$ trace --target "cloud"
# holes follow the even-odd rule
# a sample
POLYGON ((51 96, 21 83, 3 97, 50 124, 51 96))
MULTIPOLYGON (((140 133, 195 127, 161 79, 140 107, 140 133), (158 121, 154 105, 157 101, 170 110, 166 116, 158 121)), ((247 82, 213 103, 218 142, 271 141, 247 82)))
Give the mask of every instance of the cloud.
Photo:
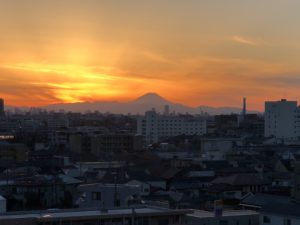
POLYGON ((142 55, 151 60, 162 63, 171 63, 171 61, 162 55, 160 54, 148 51, 144 51, 143 50, 142 55))
MULTIPOLYGON (((136 76, 132 77, 123 75, 110 75, 101 73, 102 67, 95 67, 75 65, 27 63, 17 63, 19 64, 0 65, 0 76, 2 81, 0 83, 0 96, 4 97, 10 105, 19 105, 23 104, 36 106, 64 102, 96 101, 107 100, 128 100, 132 90, 139 91, 140 95, 144 93, 146 87, 152 87, 159 82, 155 79, 148 79, 148 77, 142 77, 136 76)), ((167 85, 165 81, 160 81, 159 86, 167 85)))
POLYGON ((255 46, 259 45, 259 43, 248 38, 237 35, 233 35, 235 36, 232 36, 232 40, 235 42, 242 44, 255 46))

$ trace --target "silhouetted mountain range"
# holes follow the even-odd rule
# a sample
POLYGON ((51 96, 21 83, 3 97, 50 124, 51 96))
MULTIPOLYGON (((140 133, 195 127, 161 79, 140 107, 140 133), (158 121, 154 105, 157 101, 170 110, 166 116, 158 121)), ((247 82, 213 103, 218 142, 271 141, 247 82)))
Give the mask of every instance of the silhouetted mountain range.
MULTIPOLYGON (((145 111, 150 110, 154 108, 159 112, 163 112, 165 104, 170 106, 170 112, 183 113, 195 114, 199 114, 204 112, 208 113, 212 115, 222 114, 241 113, 241 108, 231 107, 214 107, 204 106, 194 107, 186 106, 181 104, 173 103, 169 101, 155 93, 148 93, 132 101, 124 103, 118 102, 86 102, 74 103, 54 104, 43 107, 48 110, 62 110, 76 112, 96 111, 103 112, 107 112, 119 114, 125 114, 129 113, 134 114, 144 114, 145 111)), ((259 113, 256 111, 249 111, 253 113, 259 113)))

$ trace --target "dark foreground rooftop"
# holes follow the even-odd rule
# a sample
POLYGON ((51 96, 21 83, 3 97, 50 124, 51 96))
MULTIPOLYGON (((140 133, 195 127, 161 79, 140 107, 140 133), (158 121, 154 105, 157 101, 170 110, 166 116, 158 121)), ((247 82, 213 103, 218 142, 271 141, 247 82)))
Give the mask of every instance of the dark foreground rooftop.
POLYGON ((130 218, 132 215, 137 216, 156 216, 179 215, 183 215, 193 212, 190 210, 177 210, 155 207, 151 206, 142 206, 134 208, 106 209, 107 210, 99 209, 76 209, 62 210, 58 209, 38 211, 26 211, 10 213, 0 214, 0 225, 2 221, 21 219, 30 219, 43 221, 62 220, 74 219, 74 218, 79 220, 84 219, 91 219, 96 217, 99 218, 116 218, 129 216, 130 218))

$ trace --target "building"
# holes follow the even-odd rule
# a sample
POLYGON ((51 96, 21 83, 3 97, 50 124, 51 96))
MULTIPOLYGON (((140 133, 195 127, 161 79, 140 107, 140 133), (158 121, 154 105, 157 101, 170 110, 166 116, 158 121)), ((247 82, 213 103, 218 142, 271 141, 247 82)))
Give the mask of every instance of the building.
POLYGON ((0 195, 0 213, 6 213, 7 209, 6 210, 7 201, 5 197, 4 199, 4 197, 0 195))
POLYGON ((232 152, 234 146, 235 146, 242 141, 241 140, 237 138, 201 138, 201 151, 202 157, 206 160, 226 160, 227 155, 232 152))
POLYGON ((121 133, 94 134, 92 133, 75 133, 70 135, 69 143, 71 152, 78 153, 91 153, 96 156, 100 156, 106 153, 115 153, 124 151, 129 152, 138 151, 143 148, 143 140, 141 136, 137 135, 121 133))
POLYGON ((211 186, 209 190, 211 191, 215 190, 222 191, 223 193, 224 198, 231 198, 237 199, 242 198, 243 195, 249 193, 249 192, 254 193, 261 192, 265 191, 270 184, 271 182, 257 174, 243 173, 236 173, 238 174, 234 174, 226 176, 222 176, 218 177, 210 183, 216 187, 211 186))
POLYGON ((263 225, 295 225, 300 224, 300 204, 294 203, 296 202, 283 203, 275 204, 271 202, 265 205, 264 206, 260 211, 260 224, 263 225))
POLYGON ((142 150, 143 146, 142 138, 141 136, 128 133, 107 133, 109 134, 105 134, 95 135, 91 136, 91 150, 94 155, 99 156, 104 153, 110 153, 114 152, 115 153, 124 151, 129 152, 137 151, 142 150))
POLYGON ((201 210, 194 210, 193 214, 188 214, 187 217, 187 223, 191 225, 259 225, 259 213, 254 211, 248 210, 231 210, 225 211, 220 215, 216 216, 214 212, 205 211, 201 210))
POLYGON ((140 195, 141 191, 140 186, 136 185, 122 184, 109 184, 96 183, 92 184, 84 184, 79 186, 78 189, 81 195, 77 201, 78 208, 84 208, 95 207, 99 206, 107 208, 122 207, 128 207, 140 201, 140 195))
POLYGON ((294 166, 293 183, 294 185, 291 191, 291 198, 295 200, 296 201, 300 202, 300 162, 298 161, 296 162, 294 162, 294 166))
POLYGON ((60 149, 64 149, 68 147, 69 143, 69 134, 68 129, 62 127, 55 130, 49 130, 48 133, 48 142, 50 145, 50 146, 59 148, 60 149))
POLYGON ((10 120, 4 119, 6 120, 0 120, 0 132, 6 132, 19 131, 21 129, 20 122, 15 120, 10 120))
POLYGON ((0 163, 1 167, 6 167, 11 165, 14 163, 21 163, 27 161, 28 157, 29 149, 25 144, 19 143, 11 143, 7 142, 3 141, 5 142, 0 142, 0 163))
MULTIPOLYGON (((39 209, 63 207, 69 208, 73 206, 73 196, 75 196, 76 188, 82 181, 63 174, 57 175, 33 175, 29 173, 25 175, 24 174, 28 172, 30 168, 23 168, 25 169, 13 170, 6 170, 5 173, 9 175, 3 179, 0 180, 1 186, 0 191, 3 196, 7 198, 7 202, 9 206, 8 211, 17 211, 25 209, 32 209, 30 210, 39 209)), ((0 219, 0 224, 2 224, 0 219)))
POLYGON ((296 225, 300 224, 300 203, 286 196, 281 196, 265 194, 258 193, 254 195, 249 195, 241 201, 241 204, 244 208, 258 211, 260 215, 260 225, 296 225))
POLYGON ((147 111, 144 116, 138 118, 137 125, 137 131, 138 135, 144 136, 146 143, 149 144, 156 143, 161 140, 165 138, 182 135, 201 135, 206 134, 206 120, 202 118, 189 115, 178 115, 170 114, 172 115, 167 114, 168 110, 166 108, 164 115, 161 115, 155 112, 155 110, 147 111))
POLYGON ((141 207, 117 209, 103 209, 99 208, 89 209, 77 209, 61 210, 59 209, 55 210, 31 211, 8 213, 0 215, 0 225, 15 225, 19 224, 26 225, 52 225, 56 224, 91 225, 107 224, 124 225, 134 224, 155 225, 176 225, 180 224, 182 225, 186 224, 185 222, 187 214, 192 212, 191 210, 171 209, 162 208, 146 206, 139 206, 141 207))
POLYGON ((57 130, 63 128, 68 128, 69 126, 69 120, 66 115, 61 113, 57 113, 48 118, 47 121, 48 130, 57 130))
POLYGON ((4 100, 0 98, 0 117, 5 115, 4 108, 4 100))
POLYGON ((269 137, 273 136, 278 139, 287 140, 293 140, 297 139, 300 135, 300 109, 297 105, 297 101, 288 101, 285 99, 278 101, 269 101, 265 102, 265 137, 269 137))

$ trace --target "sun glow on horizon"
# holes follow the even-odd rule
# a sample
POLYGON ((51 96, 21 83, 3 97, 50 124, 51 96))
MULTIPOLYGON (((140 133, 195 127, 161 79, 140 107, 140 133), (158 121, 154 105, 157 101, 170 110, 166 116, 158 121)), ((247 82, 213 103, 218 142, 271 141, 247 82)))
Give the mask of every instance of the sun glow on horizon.
POLYGON ((300 82, 300 48, 299 13, 300 1, 290 0, 273 0, 272 4, 258 0, 243 2, 236 0, 229 0, 225 2, 192 0, 188 1, 175 0, 171 2, 156 0, 150 2, 145 0, 120 1, 76 0, 54 1, 50 0, 36 1, 0 0, 0 97, 5 99, 7 104, 19 106, 40 106, 57 103, 92 101, 128 101, 149 92, 155 92, 172 101, 191 106, 207 105, 216 106, 240 106, 241 97, 246 96, 252 99, 249 108, 262 109, 264 100, 286 98, 300 100, 299 86, 300 82))
POLYGON ((111 83, 121 78, 110 75, 94 71, 98 68, 69 64, 49 64, 27 63, 20 63, 12 65, 5 65, 1 67, 12 70, 25 71, 31 74, 34 73, 40 78, 36 81, 27 81, 28 84, 34 87, 43 87, 52 90, 54 97, 61 102, 66 103, 82 102, 87 99, 91 99, 116 97, 122 94, 122 91, 113 89, 111 83))

